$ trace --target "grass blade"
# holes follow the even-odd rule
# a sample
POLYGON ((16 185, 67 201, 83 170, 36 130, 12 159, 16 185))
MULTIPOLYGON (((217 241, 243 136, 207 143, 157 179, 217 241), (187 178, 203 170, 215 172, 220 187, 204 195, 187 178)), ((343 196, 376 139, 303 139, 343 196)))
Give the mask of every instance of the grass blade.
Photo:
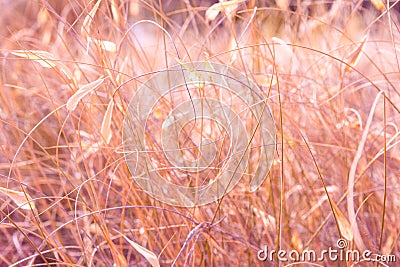
POLYGON ((88 94, 97 88, 103 83, 106 78, 100 78, 96 80, 83 86, 74 93, 68 100, 66 106, 69 111, 71 111, 75 110, 80 100, 88 94))
POLYGON ((0 187, 0 192, 4 193, 6 195, 13 200, 18 207, 22 209, 27 210, 36 209, 34 202, 32 198, 29 194, 19 191, 8 189, 9 188, 0 187))
POLYGON ((144 257, 145 257, 147 261, 151 264, 152 267, 160 267, 160 264, 157 257, 154 253, 142 246, 131 240, 127 237, 121 233, 120 233, 125 240, 139 253, 144 257))
POLYGON ((13 50, 12 49, 11 54, 21 57, 26 58, 38 63, 42 66, 46 68, 52 68, 56 67, 56 63, 51 62, 55 57, 50 53, 45 51, 37 50, 13 50))
POLYGON ((112 117, 112 113, 114 106, 114 102, 111 98, 111 100, 109 103, 102 122, 101 129, 101 134, 103 137, 107 145, 111 140, 112 134, 111 127, 112 117))

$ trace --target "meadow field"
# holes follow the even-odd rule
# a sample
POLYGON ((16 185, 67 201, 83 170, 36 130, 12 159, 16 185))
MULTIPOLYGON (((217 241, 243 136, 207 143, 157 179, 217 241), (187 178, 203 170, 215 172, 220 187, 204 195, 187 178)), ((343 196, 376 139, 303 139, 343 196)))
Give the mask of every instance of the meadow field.
POLYGON ((376 0, 305 1, 301 0, 186 0, 182 1, 166 0, 0 0, 0 266, 400 266, 400 5, 398 1, 376 0), (187 83, 171 86, 179 77, 165 75, 172 67, 190 75, 187 83), (209 189, 205 198, 189 188, 209 189), (158 95, 149 81, 155 81, 164 93, 158 95), (235 110, 237 116, 228 120, 227 110, 235 110), (171 125, 185 118, 177 131, 171 125), (236 91, 229 86, 230 81, 241 88, 236 91), (203 77, 196 66, 207 68, 203 77), (221 193, 214 186, 230 187, 221 193))

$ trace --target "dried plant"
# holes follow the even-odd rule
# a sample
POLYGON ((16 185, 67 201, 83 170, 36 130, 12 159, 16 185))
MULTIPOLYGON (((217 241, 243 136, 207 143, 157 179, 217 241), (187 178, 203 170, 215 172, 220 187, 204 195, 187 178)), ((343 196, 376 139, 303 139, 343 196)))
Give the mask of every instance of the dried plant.
MULTIPOLYGON (((369 250, 376 255, 394 255, 400 261, 399 134, 400 115, 399 6, 397 1, 290 1, 286 0, 176 1, 102 0, 39 1, 1 0, 0 19, 1 76, 0 91, 0 266, 328 266, 377 266, 377 262, 335 261, 329 258, 313 263, 278 262, 277 255, 263 263, 256 257, 264 245, 273 250, 337 249, 338 239, 346 243, 346 249, 369 250), (169 67, 196 61, 213 62, 229 66, 242 72, 259 86, 271 109, 277 131, 277 144, 271 170, 258 191, 248 192, 248 183, 259 159, 259 149, 252 147, 244 179, 227 195, 208 205, 187 208, 168 205, 153 198, 135 183, 125 161, 122 134, 123 122, 130 101, 140 87, 153 75, 169 67)), ((165 179, 187 185, 206 183, 217 177, 223 163, 215 162, 204 177, 171 169, 159 145, 162 126, 173 106, 171 94, 154 106, 145 137, 146 146, 154 152, 152 163, 165 179)), ((198 158, 202 137, 212 138, 221 147, 219 160, 229 154, 229 142, 222 138, 224 131, 209 121, 202 125, 191 122, 184 133, 193 138, 180 138, 185 157, 198 158)), ((200 92, 219 95, 218 90, 199 84, 200 92)), ((221 97, 233 107, 241 109, 231 94, 221 97)), ((392 262, 380 262, 386 266, 397 266, 392 262)), ((255 122, 242 118, 247 126, 255 122)))

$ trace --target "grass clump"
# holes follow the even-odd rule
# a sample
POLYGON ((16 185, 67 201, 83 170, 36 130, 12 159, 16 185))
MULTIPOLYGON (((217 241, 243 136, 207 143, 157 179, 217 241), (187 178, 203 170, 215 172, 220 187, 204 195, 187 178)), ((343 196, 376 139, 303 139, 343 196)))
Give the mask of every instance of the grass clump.
MULTIPOLYGON (((400 101, 399 74, 399 18, 397 2, 375 1, 234 1, 218 3, 211 1, 140 1, 136 0, 70 1, 2 1, 0 36, 1 59, 0 112, 0 232, 0 266, 158 266, 238 266, 278 265, 277 259, 265 263, 257 260, 257 252, 266 245, 271 249, 295 250, 336 248, 338 238, 346 238, 349 249, 370 250, 375 254, 399 256, 399 146, 400 101), (248 192, 246 176, 221 202, 194 208, 173 207, 153 199, 134 183, 124 161, 121 132, 125 113, 130 100, 140 86, 156 72, 179 62, 210 61, 230 66, 244 73, 260 87, 271 108, 277 130, 277 144, 274 161, 266 180, 257 192, 248 192)), ((165 118, 170 107, 166 102, 155 108, 152 124, 165 118)), ((353 261, 333 261, 327 258, 317 264, 324 266, 352 266, 353 261)), ((148 144, 161 133, 161 123, 146 138, 148 144)), ((221 129, 209 125, 209 136, 219 136, 221 129)), ((249 172, 258 159, 255 151, 250 157, 249 172)), ((197 136, 203 134, 203 127, 191 126, 197 136)), ((219 174, 213 171, 208 179, 215 178, 219 174)), ((186 144, 195 154, 197 148, 186 144)))

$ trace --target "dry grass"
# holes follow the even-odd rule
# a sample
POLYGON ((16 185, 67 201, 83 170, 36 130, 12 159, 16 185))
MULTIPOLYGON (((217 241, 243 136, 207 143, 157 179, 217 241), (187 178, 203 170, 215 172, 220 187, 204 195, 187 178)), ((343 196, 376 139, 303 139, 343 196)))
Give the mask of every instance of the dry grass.
MULTIPOLYGON (((257 251, 265 245, 272 249, 334 249, 340 237, 348 238, 351 249, 368 249, 377 254, 395 254, 400 261, 399 137, 400 113, 399 17, 397 1, 379 5, 380 1, 339 1, 333 2, 303 1, 244 1, 230 14, 223 10, 214 18, 205 16, 212 1, 153 1, 123 0, 15 1, 2 0, 0 15, 1 74, 0 101, 0 232, 0 266, 148 266, 153 252, 162 266, 267 266, 278 263, 257 261, 257 251), (261 188, 253 193, 248 192, 247 180, 243 179, 221 202, 193 208, 171 207, 150 197, 131 179, 122 152, 122 126, 126 108, 138 87, 150 77, 150 73, 178 63, 184 61, 207 60, 233 66, 259 83, 270 105, 277 126, 277 147, 273 167, 261 188)), ((316 266, 352 266, 352 262, 336 262, 325 260, 316 266)), ((160 108, 154 116, 163 117, 166 111, 160 108)), ((365 262, 356 266, 377 266, 365 262)))

